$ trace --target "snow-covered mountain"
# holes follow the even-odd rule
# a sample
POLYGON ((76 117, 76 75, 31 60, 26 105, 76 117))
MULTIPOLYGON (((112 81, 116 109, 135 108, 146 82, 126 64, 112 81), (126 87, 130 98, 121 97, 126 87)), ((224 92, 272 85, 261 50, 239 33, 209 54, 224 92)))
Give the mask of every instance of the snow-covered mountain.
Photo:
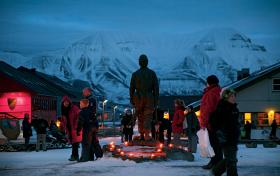
POLYGON ((108 98, 120 103, 128 103, 128 92, 129 84, 132 72, 138 69, 138 59, 139 55, 145 53, 149 59, 149 67, 156 71, 160 80, 160 88, 161 94, 183 95, 196 94, 200 94, 204 86, 206 77, 211 74, 216 74, 221 80, 222 85, 228 84, 236 79, 236 71, 245 68, 250 68, 251 72, 279 61, 279 57, 276 56, 267 51, 264 46, 253 43, 251 39, 236 30, 230 29, 211 29, 213 30, 189 34, 172 35, 170 34, 146 34, 114 32, 96 32, 90 36, 73 43, 67 48, 54 51, 50 51, 31 56, 23 56, 17 53, 0 52, 0 59, 6 61, 15 66, 23 65, 50 74, 55 75, 67 81, 71 82, 76 79, 87 80, 98 91, 103 94, 108 98))

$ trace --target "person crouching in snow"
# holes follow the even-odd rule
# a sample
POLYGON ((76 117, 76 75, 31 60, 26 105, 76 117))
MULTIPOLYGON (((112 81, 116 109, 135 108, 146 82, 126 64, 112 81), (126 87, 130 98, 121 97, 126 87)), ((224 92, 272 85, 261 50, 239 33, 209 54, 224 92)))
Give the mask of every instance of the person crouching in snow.
POLYGON ((133 131, 134 123, 135 123, 134 120, 131 109, 127 108, 126 108, 124 112, 124 114, 122 118, 121 123, 123 131, 122 131, 125 138, 125 141, 132 142, 133 131))
POLYGON ((185 108, 184 101, 179 99, 178 99, 174 101, 175 108, 175 112, 173 118, 172 126, 173 138, 173 144, 177 146, 180 146, 181 144, 180 138, 182 133, 183 133, 183 128, 184 116, 184 112, 185 108))
POLYGON ((87 99, 82 99, 80 102, 80 106, 81 110, 79 114, 78 124, 77 131, 77 135, 80 136, 80 132, 82 131, 83 132, 82 139, 82 155, 80 161, 81 162, 91 161, 94 160, 94 155, 93 157, 95 147, 96 137, 96 132, 98 127, 97 126, 96 119, 97 118, 92 116, 91 111, 88 107, 89 105, 89 100, 87 99))
POLYGON ((76 130, 78 123, 78 118, 80 110, 79 109, 76 105, 72 104, 72 102, 69 97, 65 96, 62 99, 61 107, 62 117, 62 125, 65 130, 66 134, 67 134, 69 143, 72 145, 72 153, 70 158, 69 159, 70 161, 74 161, 79 160, 79 153, 78 151, 79 145, 82 139, 80 136, 77 136, 76 130))

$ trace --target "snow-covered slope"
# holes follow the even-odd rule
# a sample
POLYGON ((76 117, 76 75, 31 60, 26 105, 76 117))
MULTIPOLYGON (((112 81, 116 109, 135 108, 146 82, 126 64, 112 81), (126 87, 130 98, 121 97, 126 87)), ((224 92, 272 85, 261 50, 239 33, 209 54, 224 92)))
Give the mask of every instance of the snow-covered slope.
POLYGON ((251 72, 279 61, 278 57, 266 51, 265 47, 252 42, 250 38, 235 30, 231 29, 213 29, 209 31, 198 32, 194 34, 182 34, 178 35, 164 34, 145 34, 114 32, 96 32, 91 35, 72 44, 63 50, 41 53, 35 56, 23 58, 18 55, 0 52, 0 58, 15 66, 24 65, 28 67, 34 67, 43 72, 57 76, 65 80, 70 81, 77 79, 89 81, 92 86, 108 98, 120 103, 128 103, 128 91, 130 79, 132 72, 138 69, 138 58, 140 54, 144 53, 148 55, 149 59, 149 67, 153 69, 157 72, 160 79, 160 86, 161 94, 184 95, 201 93, 205 83, 204 81, 207 76, 211 74, 216 74, 221 80, 222 85, 232 82, 236 79, 236 70, 249 67, 251 72))

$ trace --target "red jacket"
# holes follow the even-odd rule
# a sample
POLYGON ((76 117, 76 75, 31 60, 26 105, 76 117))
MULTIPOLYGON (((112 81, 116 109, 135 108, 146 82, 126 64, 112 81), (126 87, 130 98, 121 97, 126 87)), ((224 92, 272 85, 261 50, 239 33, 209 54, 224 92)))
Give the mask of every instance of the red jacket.
POLYGON ((69 101, 70 102, 70 106, 71 106, 69 113, 69 119, 70 123, 71 131, 68 130, 67 125, 67 120, 65 116, 62 117, 62 125, 66 132, 66 133, 68 136, 69 143, 73 144, 74 143, 81 142, 82 140, 82 133, 81 131, 80 136, 77 136, 77 129, 76 131, 78 124, 78 119, 80 110, 77 106, 72 104, 72 102, 69 97, 65 96, 64 96, 62 100, 62 105, 65 100, 69 101))
POLYGON ((185 118, 184 113, 185 108, 183 107, 177 107, 175 110, 175 112, 173 118, 172 125, 172 129, 173 133, 183 133, 183 123, 185 118))
POLYGON ((200 107, 200 117, 199 119, 201 128, 206 128, 210 131, 211 127, 209 123, 209 115, 215 111, 217 106, 220 99, 220 97, 221 87, 217 85, 213 85, 209 87, 207 87, 204 91, 204 95, 203 95, 200 107))

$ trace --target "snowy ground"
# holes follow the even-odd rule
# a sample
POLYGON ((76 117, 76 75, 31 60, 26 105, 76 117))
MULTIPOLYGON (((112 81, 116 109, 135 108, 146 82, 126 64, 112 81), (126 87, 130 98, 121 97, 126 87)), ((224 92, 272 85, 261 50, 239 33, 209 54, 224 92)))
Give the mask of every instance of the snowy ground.
MULTIPOLYGON (((207 163, 208 159, 201 158, 197 154, 194 162, 180 161, 151 162, 141 163, 137 163, 130 161, 124 161, 106 156, 102 159, 97 161, 82 163, 70 162, 67 160, 72 149, 62 149, 58 150, 49 150, 46 152, 15 152, 5 153, 7 152, 0 153, 0 176, 20 176, 24 175, 33 176, 53 176, 57 175, 64 176, 82 176, 86 175, 105 176, 122 176, 126 175, 141 176, 148 176, 152 175, 165 176, 189 176, 187 175, 198 176, 209 175, 209 172, 201 169, 202 165, 207 163)), ((263 175, 276 176, 280 175, 280 147, 271 149, 263 148, 261 144, 255 149, 248 149, 243 145, 239 145, 238 161, 238 169, 239 175, 256 175, 260 176, 263 175)), ((103 145, 112 141, 112 140, 119 141, 119 139, 107 138, 102 140, 103 145)))

